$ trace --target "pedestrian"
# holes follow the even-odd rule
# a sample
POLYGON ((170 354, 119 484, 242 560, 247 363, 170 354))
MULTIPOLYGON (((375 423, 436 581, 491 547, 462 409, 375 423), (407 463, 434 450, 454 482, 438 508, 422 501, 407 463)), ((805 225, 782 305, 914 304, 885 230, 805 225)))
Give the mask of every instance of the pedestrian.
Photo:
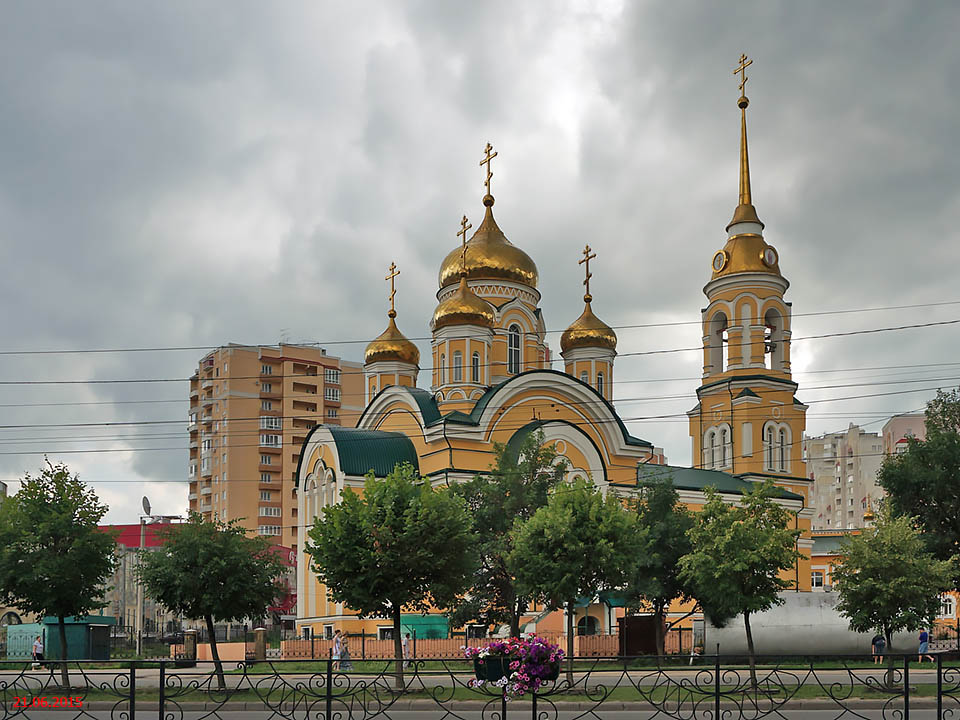
POLYGON ((333 650, 332 654, 333 664, 333 669, 337 670, 340 669, 340 663, 342 648, 342 639, 341 630, 337 629, 334 634, 333 641, 333 650))
POLYGON ((38 635, 32 645, 32 654, 33 660, 32 669, 36 670, 43 668, 44 656, 44 645, 42 635, 38 635))
POLYGON ((925 657, 929 659, 931 662, 935 662, 935 658, 932 655, 928 654, 929 642, 929 634, 926 629, 922 629, 919 636, 918 662, 922 663, 925 657))
POLYGON ((406 633, 402 641, 402 653, 404 661, 403 666, 407 668, 411 666, 410 657, 410 633, 406 633))
POLYGON ((882 664, 885 647, 885 638, 879 631, 873 638, 871 642, 872 646, 873 659, 875 664, 882 664))
POLYGON ((351 661, 349 647, 349 636, 344 635, 341 642, 340 665, 340 670, 346 671, 354 669, 351 661))

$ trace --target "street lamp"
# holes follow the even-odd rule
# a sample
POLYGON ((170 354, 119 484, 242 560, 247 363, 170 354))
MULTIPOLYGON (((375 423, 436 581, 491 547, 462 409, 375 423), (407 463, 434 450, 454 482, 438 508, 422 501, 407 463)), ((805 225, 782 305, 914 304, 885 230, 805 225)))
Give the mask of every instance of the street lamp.
MULTIPOLYGON (((136 633, 136 654, 139 659, 142 653, 143 603, 144 599, 142 579, 138 571, 137 580, 136 613, 136 621, 135 625, 136 633)), ((145 528, 147 520, 153 520, 151 513, 151 505, 147 497, 143 495, 142 502, 143 515, 140 518, 140 538, 138 560, 138 570, 139 568, 139 560, 143 553, 145 538, 145 528)))

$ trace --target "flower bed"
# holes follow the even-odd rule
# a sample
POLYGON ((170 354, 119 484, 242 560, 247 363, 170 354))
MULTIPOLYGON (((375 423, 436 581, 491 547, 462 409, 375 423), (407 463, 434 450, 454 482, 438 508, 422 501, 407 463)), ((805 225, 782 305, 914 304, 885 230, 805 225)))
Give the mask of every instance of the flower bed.
POLYGON ((502 688, 505 694, 516 697, 538 690, 544 683, 556 680, 559 675, 559 669, 564 653, 558 646, 538 637, 526 639, 513 638, 503 641, 496 641, 482 648, 463 647, 466 658, 474 660, 476 679, 472 684, 478 687, 487 682, 502 688))

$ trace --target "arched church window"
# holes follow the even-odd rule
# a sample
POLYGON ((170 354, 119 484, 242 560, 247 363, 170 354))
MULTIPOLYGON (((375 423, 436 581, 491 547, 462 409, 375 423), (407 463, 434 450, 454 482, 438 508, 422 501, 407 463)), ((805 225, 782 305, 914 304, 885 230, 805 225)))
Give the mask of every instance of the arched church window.
POLYGON ((786 429, 780 429, 778 435, 778 468, 781 472, 785 472, 787 469, 787 452, 788 454, 787 445, 788 446, 786 429))
POLYGON ((480 355, 478 352, 474 352, 472 356, 472 372, 471 376, 472 382, 476 383, 480 383, 480 355))
POLYGON ((516 324, 512 324, 508 329, 508 373, 515 374, 520 372, 521 359, 520 348, 520 327, 516 324))
POLYGON ((764 315, 765 335, 764 358, 767 369, 783 370, 784 358, 784 325, 782 315, 775 309, 769 308, 764 315))
POLYGON ((580 375, 580 380, 584 383, 589 384, 589 375, 587 371, 582 371, 580 375))
POLYGON ((603 373, 597 373, 597 391, 602 397, 604 393, 604 377, 603 373))
POLYGON ((455 351, 452 356, 452 360, 453 382, 462 382, 463 378, 462 357, 462 353, 459 351, 455 351))
POLYGON ((720 441, 720 435, 716 430, 711 433, 711 467, 716 468, 720 467, 721 456, 720 441))
POLYGON ((446 381, 445 358, 445 354, 440 354, 439 368, 438 377, 438 384, 443 385, 446 381))
POLYGON ((769 425, 765 428, 764 435, 764 445, 765 467, 768 470, 775 470, 774 456, 775 448, 775 429, 773 425, 769 425))
POLYGON ((729 430, 725 427, 720 430, 721 456, 721 467, 725 468, 730 466, 729 455, 728 449, 729 445, 729 430))

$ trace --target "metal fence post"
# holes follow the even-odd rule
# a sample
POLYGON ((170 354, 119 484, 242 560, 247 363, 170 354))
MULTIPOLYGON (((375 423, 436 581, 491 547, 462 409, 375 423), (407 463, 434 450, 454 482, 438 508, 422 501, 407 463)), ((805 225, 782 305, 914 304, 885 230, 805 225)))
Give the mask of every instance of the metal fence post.
POLYGON ((159 720, 164 720, 165 702, 165 661, 160 660, 159 689, 159 720))
POLYGON ((310 655, 311 659, 315 659, 315 636, 311 630, 310 639, 310 645, 311 653, 310 655))
POLYGON ((720 683, 720 667, 719 644, 718 644, 716 649, 715 664, 715 678, 714 682, 715 698, 714 719, 717 720, 721 718, 720 709, 720 692, 721 688, 720 683))
POLYGON ((129 720, 135 720, 136 700, 136 662, 132 661, 130 667, 130 677, 129 684, 130 688, 129 713, 129 720))
POLYGON ((365 629, 361 629, 361 659, 365 661, 365 629))
POLYGON ((942 653, 936 653, 937 663, 937 715, 936 713, 937 720, 942 720, 942 701, 943 697, 942 692, 943 689, 942 684, 942 653))
POLYGON ((413 632, 413 649, 412 658, 416 660, 417 654, 417 632, 415 629, 413 632))
POLYGON ((909 669, 910 655, 904 655, 903 663, 904 662, 903 678, 904 688, 904 705, 903 720, 909 720, 910 691, 909 680, 909 669))
POLYGON ((327 663, 326 682, 326 711, 324 720, 331 720, 332 714, 332 647, 328 651, 327 663))

